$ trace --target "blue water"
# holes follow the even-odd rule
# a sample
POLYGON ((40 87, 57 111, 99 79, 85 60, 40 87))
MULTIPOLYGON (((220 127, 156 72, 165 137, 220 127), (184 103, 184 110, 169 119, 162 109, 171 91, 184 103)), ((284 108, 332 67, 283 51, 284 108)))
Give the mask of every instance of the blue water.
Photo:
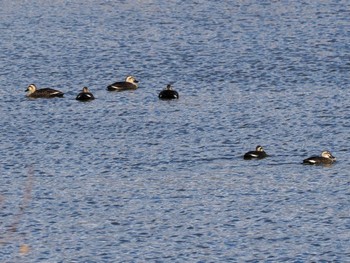
POLYGON ((349 149, 350 101, 348 94, 350 65, 350 3, 346 1, 234 1, 53 1, 0 1, 0 78, 1 82, 0 97, 0 146, 0 262, 350 262, 350 153, 349 149), (40 87, 53 87, 66 93, 63 99, 26 99, 24 90, 31 82, 40 87), (140 82, 139 90, 107 93, 106 86, 128 75, 134 75, 140 82), (305 166, 300 163, 307 157, 320 154, 322 150, 330 150, 338 161, 330 167, 305 166), (243 153, 255 148, 260 143, 271 157, 257 161, 242 160, 243 153), (180 95, 178 101, 160 101, 157 95, 170 82, 180 95), (97 99, 84 104, 74 99, 83 86, 88 86, 97 99))

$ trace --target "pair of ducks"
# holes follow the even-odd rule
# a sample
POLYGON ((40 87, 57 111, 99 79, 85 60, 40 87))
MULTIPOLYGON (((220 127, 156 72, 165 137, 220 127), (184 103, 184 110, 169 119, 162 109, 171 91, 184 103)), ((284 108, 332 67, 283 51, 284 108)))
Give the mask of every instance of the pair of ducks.
MULTIPOLYGON (((63 97, 64 93, 60 91, 50 88, 37 89, 37 88, 34 84, 30 84, 27 89, 27 96, 31 98, 44 98, 63 97)), ((106 87, 108 91, 114 91, 133 90, 138 88, 138 81, 132 76, 128 76, 124 81, 120 82, 116 82, 106 87)), ((167 99, 165 100, 174 99, 178 99, 179 97, 178 93, 175 90, 174 91, 169 83, 166 88, 160 92, 158 97, 161 99, 167 99)), ((86 86, 84 87, 81 93, 77 94, 76 100, 86 101, 95 99, 93 95, 86 86)))
MULTIPOLYGON (((138 81, 133 77, 131 76, 127 76, 124 82, 116 82, 112 84, 107 87, 107 90, 112 91, 119 91, 137 89, 137 85, 138 81)), ((173 90, 171 85, 169 83, 166 88, 160 92, 158 96, 159 98, 160 99, 165 100, 178 99, 179 95, 177 91, 173 90)))
MULTIPOLYGON (((37 88, 34 84, 30 84, 26 90, 27 94, 27 97, 34 98, 46 98, 63 97, 64 93, 60 91, 54 89, 48 88, 37 89, 37 88)), ((93 94, 91 93, 87 87, 82 88, 82 92, 77 95, 76 100, 86 101, 95 99, 93 94)))
MULTIPOLYGON (((49 88, 37 89, 35 85, 36 84, 30 84, 26 90, 27 94, 28 97, 33 98, 46 98, 63 97, 64 93, 60 91, 53 89, 49 88)), ((76 100, 86 101, 95 99, 93 94, 91 93, 87 87, 82 88, 82 92, 77 95, 76 100)))
MULTIPOLYGON (((336 161, 336 158, 328 151, 323 151, 320 156, 313 156, 303 160, 303 164, 317 165, 326 164, 324 165, 329 165, 336 161)), ((262 146, 258 145, 255 151, 250 151, 245 154, 243 158, 247 160, 257 158, 255 159, 260 159, 264 158, 268 156, 264 150, 262 146)))

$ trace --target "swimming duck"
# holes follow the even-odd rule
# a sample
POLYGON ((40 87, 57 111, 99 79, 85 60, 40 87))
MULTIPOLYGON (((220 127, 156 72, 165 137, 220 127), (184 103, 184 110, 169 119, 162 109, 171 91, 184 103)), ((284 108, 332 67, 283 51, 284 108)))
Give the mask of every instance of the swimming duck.
POLYGON ((112 84, 107 87, 107 90, 112 91, 118 91, 129 90, 133 90, 138 88, 138 80, 137 80, 132 76, 127 76, 125 80, 126 81, 120 82, 116 82, 112 84))
POLYGON ((30 84, 26 90, 27 94, 26 96, 32 98, 48 98, 59 97, 63 97, 64 93, 60 91, 54 89, 48 88, 37 89, 35 85, 36 84, 30 84))
POLYGON ((91 93, 87 87, 85 87, 81 90, 83 91, 77 95, 76 100, 84 101, 91 100, 95 99, 93 94, 91 93))
POLYGON ((172 89, 172 87, 169 83, 166 88, 160 92, 158 97, 161 99, 167 100, 174 99, 178 99, 179 97, 178 92, 172 89))
POLYGON ((323 151, 321 154, 321 156, 313 156, 303 160, 304 165, 305 164, 309 164, 313 165, 313 164, 317 165, 324 164, 331 164, 336 161, 336 158, 328 151, 323 151))
POLYGON ((250 151, 246 153, 245 152, 244 159, 246 159, 247 160, 255 158, 257 159, 261 159, 266 157, 268 156, 264 150, 262 146, 259 145, 257 146, 255 151, 250 151))

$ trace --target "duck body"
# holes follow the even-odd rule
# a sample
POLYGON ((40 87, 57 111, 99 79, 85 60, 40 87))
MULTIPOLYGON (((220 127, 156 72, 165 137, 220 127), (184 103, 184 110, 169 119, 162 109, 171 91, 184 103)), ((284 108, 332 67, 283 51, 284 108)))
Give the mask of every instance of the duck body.
POLYGON ((116 82, 108 86, 107 85, 107 90, 110 91, 117 91, 130 90, 134 90, 138 88, 138 80, 136 80, 133 76, 130 76, 126 77, 125 81, 120 82, 116 82))
POLYGON ((323 151, 321 154, 321 156, 312 156, 308 158, 303 160, 303 164, 316 165, 328 165, 333 164, 336 160, 336 158, 328 151, 323 151))
POLYGON ((82 91, 82 92, 77 95, 76 100, 82 101, 86 101, 95 99, 94 95, 91 93, 87 87, 84 87, 82 91))
POLYGON ((158 94, 159 99, 165 100, 178 99, 179 97, 179 95, 177 91, 173 90, 171 85, 169 83, 166 88, 167 89, 162 90, 159 94, 159 96, 158 94))
POLYGON ((35 85, 34 84, 30 84, 26 90, 27 94, 26 96, 30 98, 46 98, 63 97, 64 95, 64 93, 60 91, 51 88, 47 88, 37 89, 35 85))
POLYGON ((244 154, 243 158, 246 160, 255 159, 262 159, 268 156, 264 150, 262 146, 259 145, 257 146, 255 151, 250 151, 244 154))

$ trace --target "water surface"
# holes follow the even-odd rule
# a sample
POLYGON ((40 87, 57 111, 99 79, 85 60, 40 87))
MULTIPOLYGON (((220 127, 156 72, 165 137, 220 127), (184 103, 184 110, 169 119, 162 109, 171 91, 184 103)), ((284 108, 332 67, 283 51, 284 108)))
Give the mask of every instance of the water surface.
POLYGON ((1 230, 0 258, 2 262, 286 262, 345 262, 350 260, 349 155, 350 102, 348 94, 350 61, 350 4, 346 1, 325 1, 314 3, 275 1, 239 1, 235 3, 206 1, 136 1, 75 1, 35 2, 1 1, 0 6, 0 27, 2 34, 0 60, 1 74, 0 178, 1 230), (64 99, 36 100, 26 99, 24 90, 31 82, 40 87, 53 87, 66 93, 64 99), (338 161, 330 167, 302 166, 302 159, 329 149, 338 161), (106 86, 131 74, 140 80, 140 89, 128 92, 106 92, 106 86), (262 144, 271 157, 258 161, 244 161, 242 155, 262 144), (177 101, 159 101, 157 95, 170 82, 181 96, 177 101), (76 102, 75 97, 84 85, 95 94, 96 100, 86 103, 76 102), (29 247, 29 252, 19 252, 24 245, 29 247))

